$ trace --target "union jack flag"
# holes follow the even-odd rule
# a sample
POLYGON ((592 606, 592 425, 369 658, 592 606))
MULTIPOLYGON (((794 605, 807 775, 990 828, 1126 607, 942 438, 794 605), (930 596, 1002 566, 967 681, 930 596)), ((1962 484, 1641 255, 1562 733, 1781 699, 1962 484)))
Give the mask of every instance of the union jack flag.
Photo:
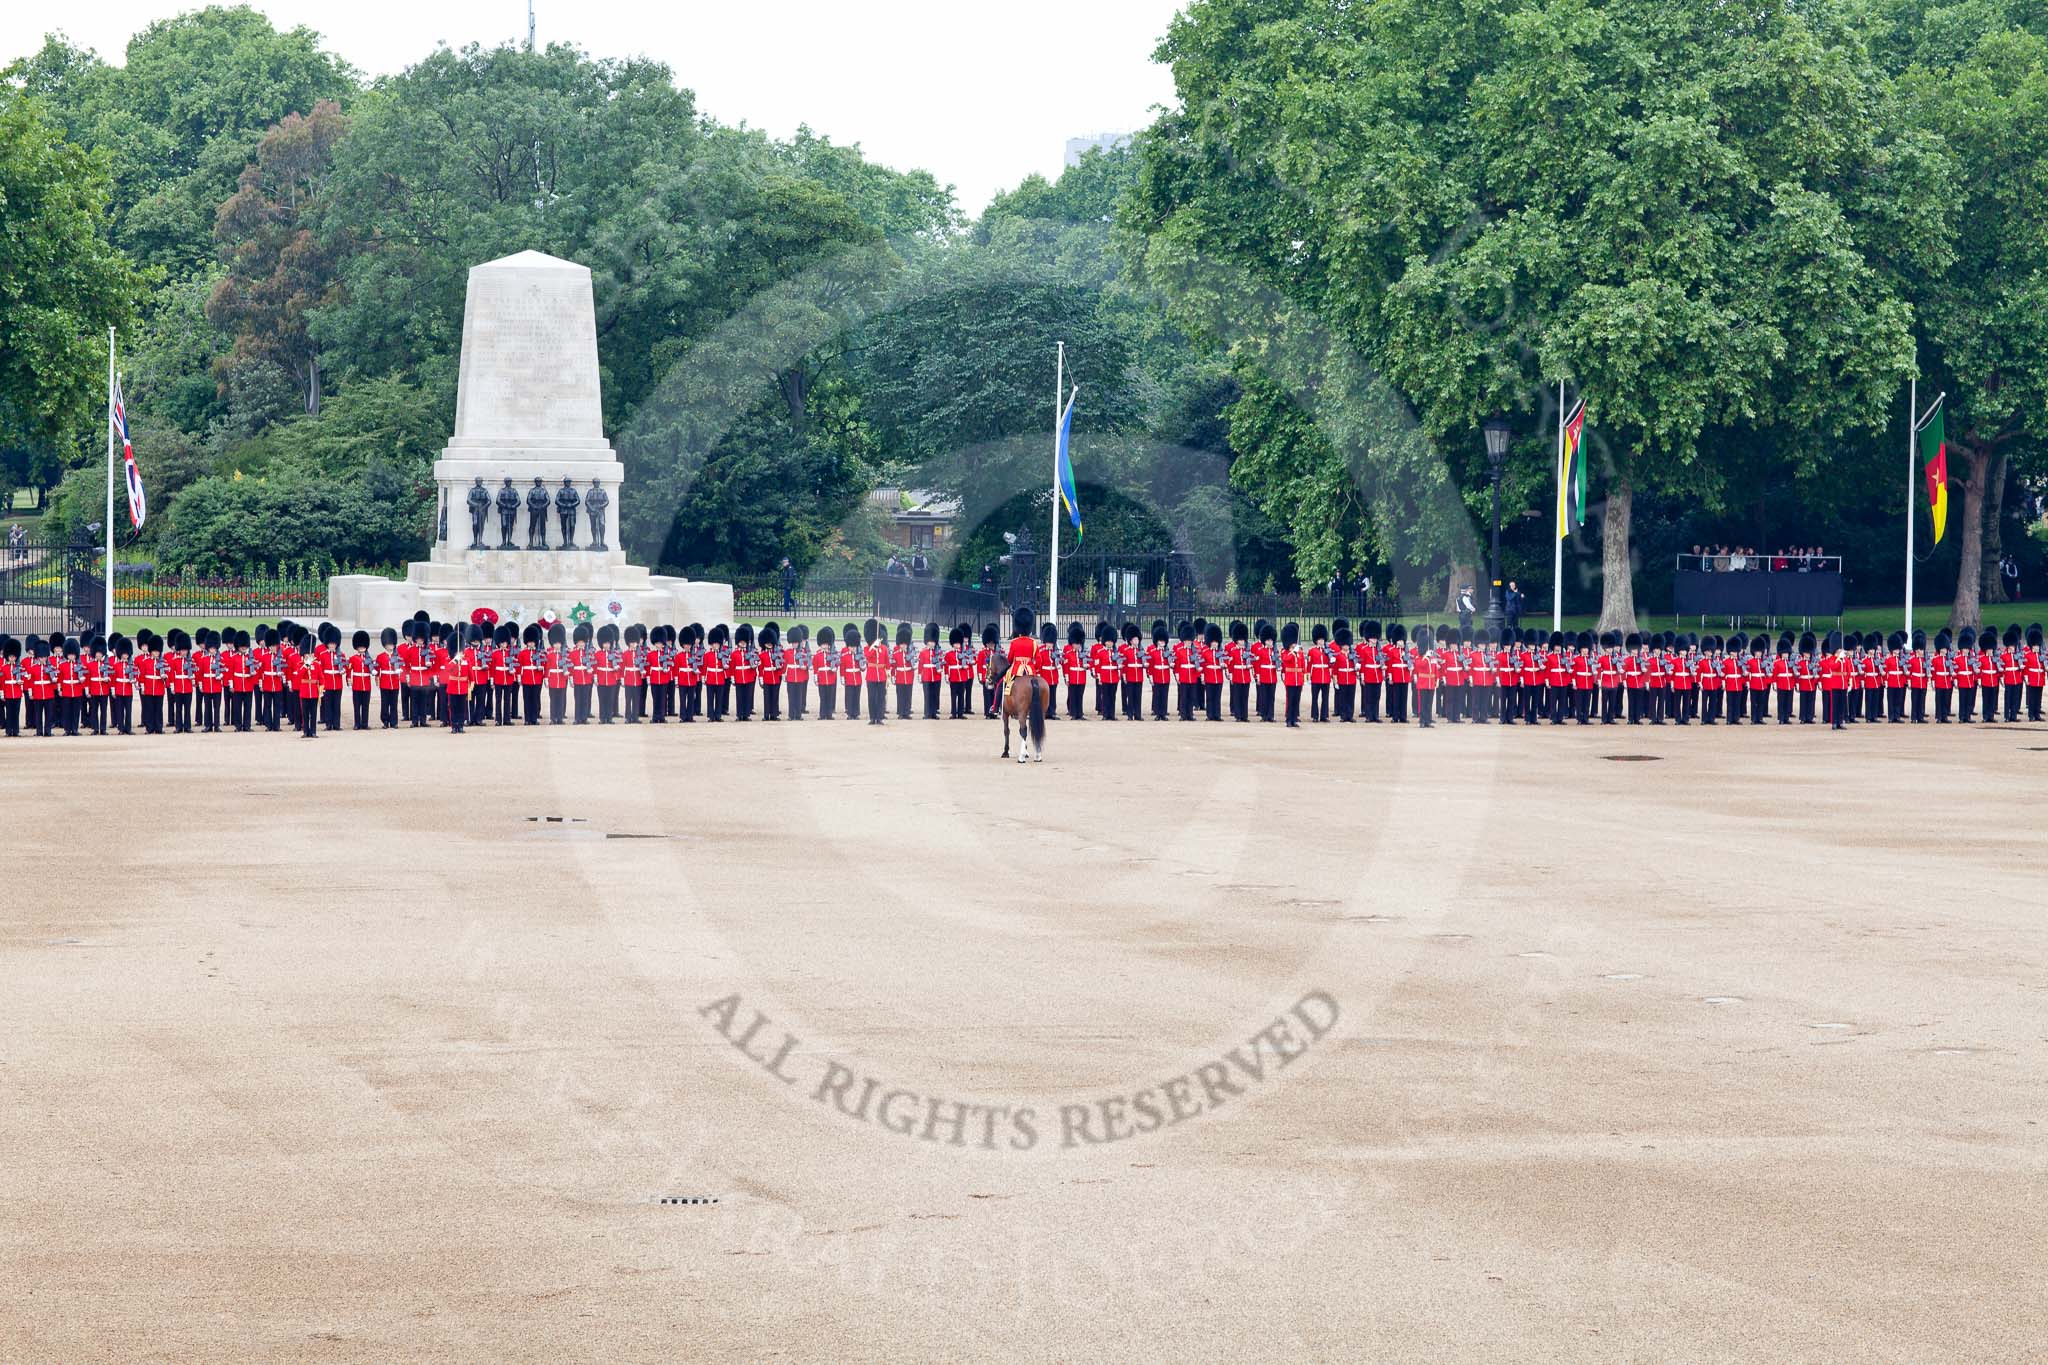
POLYGON ((147 510, 145 490, 132 447, 120 382, 117 375, 112 396, 112 415, 114 424, 122 445, 129 510, 133 527, 138 530, 144 526, 147 510))

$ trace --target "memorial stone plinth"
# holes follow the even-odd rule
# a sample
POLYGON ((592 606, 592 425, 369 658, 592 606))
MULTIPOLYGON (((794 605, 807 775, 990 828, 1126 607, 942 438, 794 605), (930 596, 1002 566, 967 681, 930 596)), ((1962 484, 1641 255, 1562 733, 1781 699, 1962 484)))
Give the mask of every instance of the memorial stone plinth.
POLYGON ((467 285, 454 432, 434 470, 440 500, 437 537, 429 561, 413 563, 404 583, 356 575, 330 579, 330 616, 337 621, 376 628, 425 609, 436 620, 465 620, 479 606, 528 623, 549 609, 565 620, 580 602, 603 620, 711 624, 732 619, 731 587, 658 576, 628 562, 618 542, 624 471, 602 429, 602 406, 590 272, 585 266, 529 250, 471 268, 467 285), (489 503, 471 502, 480 485, 489 503))

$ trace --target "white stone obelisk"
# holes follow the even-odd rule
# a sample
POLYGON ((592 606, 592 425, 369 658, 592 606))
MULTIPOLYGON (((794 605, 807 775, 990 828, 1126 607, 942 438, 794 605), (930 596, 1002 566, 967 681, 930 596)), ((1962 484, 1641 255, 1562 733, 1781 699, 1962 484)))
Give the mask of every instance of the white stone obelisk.
POLYGON ((732 619, 731 587, 657 576, 628 563, 619 538, 624 471, 604 433, 592 288, 587 267, 530 250, 471 268, 467 285, 454 432, 434 470, 443 515, 430 560, 412 564, 405 582, 353 575, 330 580, 330 617, 368 629, 394 623, 420 609, 442 621, 466 621, 477 607, 490 606, 503 618, 531 622, 548 610, 567 621, 578 604, 590 608, 597 623, 715 623, 732 619), (564 548, 556 499, 565 479, 578 496, 569 549, 564 548), (480 485, 491 500, 479 545, 472 539, 471 492, 480 485), (601 549, 588 502, 598 489, 606 501, 601 549), (498 501, 508 487, 518 503, 507 538, 498 501), (547 504, 537 529, 529 509, 536 478, 547 504))

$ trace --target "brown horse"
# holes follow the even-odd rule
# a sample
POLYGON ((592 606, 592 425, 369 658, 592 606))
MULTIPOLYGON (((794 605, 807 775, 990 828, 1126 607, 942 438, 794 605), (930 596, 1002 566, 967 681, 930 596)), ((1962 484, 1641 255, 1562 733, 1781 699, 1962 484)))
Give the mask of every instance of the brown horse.
POLYGON ((1017 721, 1019 736, 1017 762, 1023 764, 1027 759, 1042 762, 1046 711, 1051 704, 1050 690, 1044 680, 1034 675, 1022 676, 1012 675, 1005 686, 1002 707, 1004 731, 1004 745, 1001 757, 1010 757, 1010 726, 1013 718, 1017 721))

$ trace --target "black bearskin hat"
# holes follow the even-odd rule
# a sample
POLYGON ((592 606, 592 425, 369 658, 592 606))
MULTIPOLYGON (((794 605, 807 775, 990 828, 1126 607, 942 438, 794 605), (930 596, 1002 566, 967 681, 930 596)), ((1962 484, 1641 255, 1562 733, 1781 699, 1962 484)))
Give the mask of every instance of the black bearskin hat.
POLYGON ((1039 640, 1048 645, 1056 645, 1058 641, 1057 628, 1054 622, 1046 621, 1040 624, 1039 640))
POLYGON ((1810 656, 1814 654, 1817 646, 1815 635, 1810 631, 1805 631, 1800 637, 1798 643, 1798 652, 1803 656, 1810 656))
POLYGON ((1224 635, 1221 627, 1212 622, 1206 626, 1204 643, 1212 647, 1223 644, 1224 635))
POLYGON ((1975 648, 1976 632, 1971 626, 1964 626, 1959 631, 1956 638, 1956 647, 1961 650, 1971 650, 1975 648))
POLYGON ((755 636, 753 628, 749 624, 743 623, 735 627, 731 635, 733 643, 740 646, 752 646, 755 642, 755 636))
POLYGON ((1141 628, 1133 621, 1125 621, 1122 634, 1123 639, 1127 641, 1141 639, 1141 628))
POLYGON ((2037 622, 2028 626, 2025 639, 2028 645, 2037 649, 2043 645, 2043 626, 2037 622))
POLYGON ((1822 643, 1823 654, 1832 655, 1840 651, 1843 646, 1843 639, 1839 631, 1829 630, 1822 643))
POLYGON ((370 643, 370 636, 366 630, 357 629, 351 638, 351 648, 358 650, 366 650, 370 643))
POLYGON ((900 645, 907 645, 913 642, 911 626, 906 622, 899 622, 896 632, 895 642, 900 645))
POLYGON ((582 622, 575 625, 572 632, 572 643, 578 646, 588 645, 591 641, 593 634, 591 625, 587 622, 582 622))
POLYGON ((1382 627, 1380 622, 1376 620, 1369 620, 1362 623, 1360 629, 1360 638, 1365 641, 1376 641, 1382 638, 1382 627))
POLYGON ((1386 639, 1393 643, 1403 643, 1407 638, 1407 631, 1404 625, 1397 622, 1387 628, 1386 639))
POLYGON ((2021 632, 2017 622, 2007 626, 2003 635, 2003 644, 2008 648, 2016 646, 2021 642, 2021 632))
POLYGON ((1077 645, 1086 643, 1086 633, 1081 623, 1077 620, 1070 622, 1067 634, 1068 642, 1077 645))
POLYGON ((835 640, 834 631, 830 625, 820 627, 818 635, 818 644, 822 647, 833 645, 835 640))
POLYGON ((761 627, 758 637, 758 643, 763 649, 774 648, 779 645, 780 638, 777 626, 774 622, 768 622, 761 627))
POLYGON ((1179 621, 1176 631, 1176 638, 1183 642, 1192 642, 1195 638, 1195 632, 1194 623, 1185 617, 1179 621))
POLYGON ((1229 627, 1229 638, 1235 642, 1242 642, 1248 639, 1248 633, 1245 623, 1241 620, 1233 620, 1229 627))
POLYGON ((995 624, 991 623, 983 626, 981 638, 982 643, 986 645, 995 645, 999 643, 1000 634, 995 624))
MULTIPOLYGON (((1291 649, 1299 644, 1299 628, 1296 622, 1290 621, 1284 624, 1280 632, 1280 641, 1283 648, 1291 649)), ((1268 625, 1267 630, 1272 630, 1268 625)))
POLYGON ((940 630, 937 622, 927 622, 923 634, 924 643, 937 643, 940 638, 940 630))
POLYGON ((1031 637, 1036 635, 1037 619, 1032 608, 1021 606, 1014 609, 1012 615, 1012 635, 1031 637))
POLYGON ((1886 648, 1895 651, 1902 649, 1905 645, 1908 638, 1903 630, 1892 631, 1886 642, 1886 648))
POLYGON ((1946 651, 1952 648, 1954 642, 1951 632, 1944 626, 1937 633, 1934 639, 1934 649, 1941 651, 1946 651))
POLYGON ((1915 628, 1911 638, 1911 648, 1916 652, 1924 651, 1927 647, 1927 637, 1924 629, 1915 628))
POLYGON ((1347 648, 1353 643, 1350 628, 1340 622, 1334 633, 1334 642, 1337 646, 1347 648))
POLYGON ((854 623, 846 622, 841 634, 841 641, 848 646, 858 646, 862 639, 858 626, 854 623))
POLYGON ((1151 639, 1154 644, 1166 642, 1168 638, 1166 625, 1163 619, 1155 619, 1152 628, 1151 639))
POLYGON ((1322 643, 1329 639, 1329 630, 1320 623, 1313 625, 1311 633, 1311 640, 1315 643, 1322 643))
POLYGON ((558 647, 567 643, 568 634, 560 620, 549 625, 548 638, 550 644, 558 647))

